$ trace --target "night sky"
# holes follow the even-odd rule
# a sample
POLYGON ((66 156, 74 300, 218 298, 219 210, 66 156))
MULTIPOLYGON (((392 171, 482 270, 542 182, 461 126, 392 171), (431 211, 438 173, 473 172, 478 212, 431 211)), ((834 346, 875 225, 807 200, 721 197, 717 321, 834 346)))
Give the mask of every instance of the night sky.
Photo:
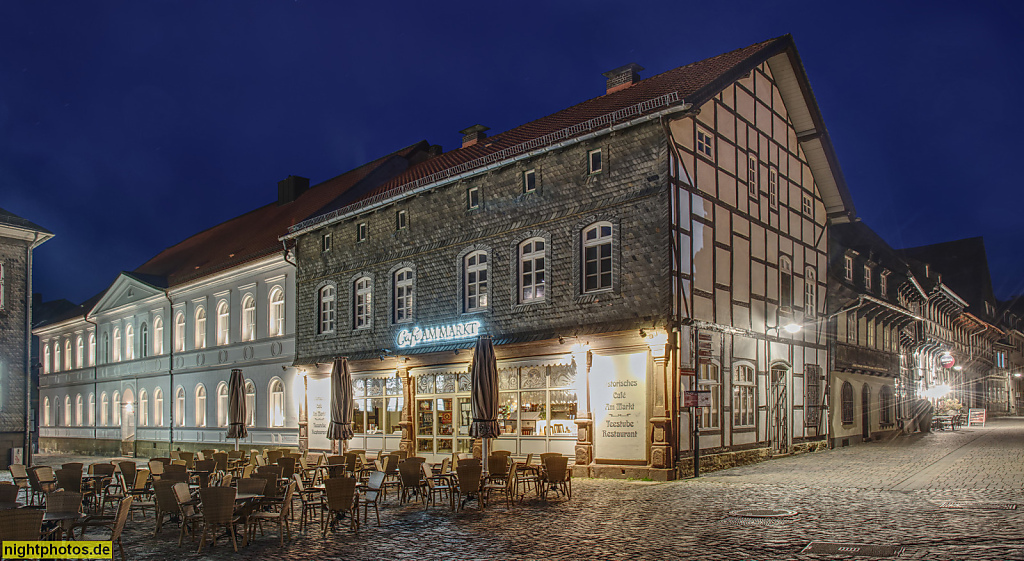
POLYGON ((255 1, 125 2, 0 0, 0 206, 52 230, 57 236, 36 251, 35 287, 47 299, 66 298, 78 303, 106 288, 121 270, 132 270, 163 249, 201 230, 275 200, 277 181, 291 174, 309 177, 313 185, 420 139, 456 149, 462 129, 480 122, 497 133, 604 93, 603 72, 633 61, 645 67, 644 77, 786 33, 792 33, 833 140, 859 216, 896 248, 984 235, 997 297, 1024 292, 1024 260, 1019 249, 1024 198, 1019 171, 1024 152, 1022 3, 911 3, 759 2, 418 2, 255 1))

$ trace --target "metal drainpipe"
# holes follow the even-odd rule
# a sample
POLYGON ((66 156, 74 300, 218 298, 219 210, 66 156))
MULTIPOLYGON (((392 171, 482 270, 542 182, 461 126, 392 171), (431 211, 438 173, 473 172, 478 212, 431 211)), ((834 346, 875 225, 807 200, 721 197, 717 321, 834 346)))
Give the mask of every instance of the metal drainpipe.
POLYGON ((174 412, 175 401, 173 383, 174 359, 174 332, 175 326, 173 314, 173 302, 169 295, 169 290, 164 290, 165 297, 169 303, 168 326, 172 335, 168 353, 169 359, 168 369, 169 373, 169 389, 168 394, 169 422, 169 445, 168 458, 173 448, 174 412))
MULTIPOLYGON (((93 423, 94 441, 98 440, 97 427, 96 422, 99 418, 96 411, 99 397, 98 388, 98 367, 96 363, 97 356, 94 352, 93 359, 94 397, 93 406, 93 423)), ((86 322, 92 324, 95 330, 97 345, 99 340, 98 336, 99 334, 98 324, 88 318, 88 311, 84 317, 86 322)))
POLYGON ((23 463, 27 466, 31 465, 32 443, 31 439, 32 427, 31 417, 32 377, 31 351, 32 341, 31 337, 32 315, 32 251, 37 245, 40 236, 40 232, 35 232, 33 242, 26 248, 26 277, 25 308, 26 324, 25 387, 25 418, 23 463))

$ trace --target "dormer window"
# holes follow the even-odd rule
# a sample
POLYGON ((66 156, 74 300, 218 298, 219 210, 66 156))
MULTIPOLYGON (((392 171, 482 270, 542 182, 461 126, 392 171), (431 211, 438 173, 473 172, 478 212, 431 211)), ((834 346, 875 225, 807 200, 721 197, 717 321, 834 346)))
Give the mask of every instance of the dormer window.
POLYGON ((603 166, 602 151, 599 149, 588 152, 588 172, 591 174, 599 173, 603 171, 603 166))
POLYGON ((407 228, 408 225, 407 212, 408 211, 402 210, 396 212, 396 230, 403 230, 407 228))
POLYGON ((324 233, 321 238, 321 252, 328 252, 331 248, 331 233, 324 233))
POLYGON ((864 271, 864 286, 865 290, 872 290, 872 268, 866 265, 865 264, 864 271))
POLYGON ((880 276, 879 288, 881 296, 886 297, 888 292, 888 281, 889 271, 883 271, 880 276))
POLYGON ((852 256, 845 256, 844 261, 844 268, 845 272, 844 276, 845 280, 852 282, 853 278, 853 272, 854 264, 852 256))

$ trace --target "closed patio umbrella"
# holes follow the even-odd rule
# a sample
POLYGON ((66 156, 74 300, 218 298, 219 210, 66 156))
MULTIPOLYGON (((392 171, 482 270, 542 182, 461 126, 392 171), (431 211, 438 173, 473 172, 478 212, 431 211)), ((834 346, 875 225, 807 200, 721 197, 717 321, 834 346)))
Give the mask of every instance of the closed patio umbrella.
POLYGON ((483 469, 486 476, 488 463, 488 439, 495 438, 501 434, 500 427, 497 421, 498 395, 498 377, 496 359, 492 342, 490 336, 483 336, 478 339, 474 352, 470 375, 472 386, 471 400, 472 410, 472 421, 469 432, 472 437, 482 439, 483 469))
POLYGON ((247 430, 245 425, 246 415, 246 408, 244 388, 244 381, 241 369, 232 369, 228 384, 229 396, 228 423, 227 438, 235 438, 235 451, 239 449, 239 439, 247 438, 247 430))
MULTIPOLYGON (((328 426, 327 439, 345 441, 352 439, 354 435, 352 426, 353 422, 354 404, 352 387, 353 385, 351 373, 348 366, 347 358, 343 357, 334 361, 331 376, 331 421, 328 426)), ((343 451, 344 444, 339 444, 339 451, 343 451)))

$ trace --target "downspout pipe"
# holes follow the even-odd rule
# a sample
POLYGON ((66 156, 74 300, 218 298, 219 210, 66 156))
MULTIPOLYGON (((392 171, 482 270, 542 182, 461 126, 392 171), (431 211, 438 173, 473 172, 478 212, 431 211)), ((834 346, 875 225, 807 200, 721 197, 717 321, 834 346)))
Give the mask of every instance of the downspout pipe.
POLYGON ((169 303, 168 314, 168 330, 171 334, 171 339, 168 353, 169 361, 168 365, 169 381, 169 385, 166 402, 168 403, 169 415, 169 443, 168 458, 173 448, 174 424, 174 408, 175 404, 173 380, 174 374, 174 353, 175 349, 174 332, 175 326, 173 314, 173 302, 169 294, 169 289, 165 289, 164 294, 169 303))
MULTIPOLYGON (((97 354, 94 350, 93 361, 94 396, 93 403, 93 413, 92 411, 94 440, 98 439, 96 420, 98 422, 99 417, 96 413, 96 408, 99 400, 98 383, 98 367, 96 363, 98 358, 97 354)), ((84 316, 85 321, 93 325, 96 339, 98 346, 99 334, 98 324, 90 319, 88 318, 88 310, 84 316)))
POLYGON ((40 232, 35 232, 33 241, 28 246, 26 250, 26 276, 25 309, 26 324, 25 328, 26 340, 25 347, 26 351, 25 358, 25 418, 23 463, 27 466, 31 465, 32 443, 32 419, 31 415, 32 409, 32 372, 33 368, 31 357, 32 337, 31 333, 32 321, 32 251, 39 244, 40 232))

